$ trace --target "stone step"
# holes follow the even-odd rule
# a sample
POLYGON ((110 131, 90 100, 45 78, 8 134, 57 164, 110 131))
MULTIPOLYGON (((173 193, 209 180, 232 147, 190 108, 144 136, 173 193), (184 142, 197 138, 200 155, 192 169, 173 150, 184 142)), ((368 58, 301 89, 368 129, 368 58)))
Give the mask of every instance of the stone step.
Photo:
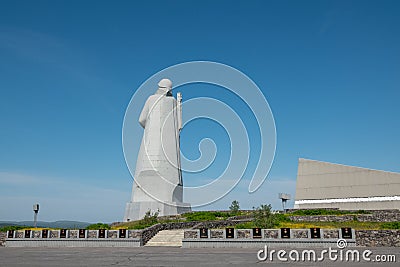
POLYGON ((181 247, 182 245, 182 240, 184 237, 184 230, 164 230, 159 232, 154 236, 154 237, 149 240, 145 246, 176 246, 181 247))

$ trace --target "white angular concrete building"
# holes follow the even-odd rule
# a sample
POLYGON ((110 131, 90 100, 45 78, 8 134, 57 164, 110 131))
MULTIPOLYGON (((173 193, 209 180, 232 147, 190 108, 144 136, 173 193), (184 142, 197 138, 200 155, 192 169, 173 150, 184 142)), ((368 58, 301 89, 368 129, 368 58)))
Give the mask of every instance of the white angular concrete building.
POLYGON ((393 209, 400 209, 400 173, 390 172, 350 166, 305 159, 299 159, 294 208, 337 208, 345 210, 360 210, 393 209))

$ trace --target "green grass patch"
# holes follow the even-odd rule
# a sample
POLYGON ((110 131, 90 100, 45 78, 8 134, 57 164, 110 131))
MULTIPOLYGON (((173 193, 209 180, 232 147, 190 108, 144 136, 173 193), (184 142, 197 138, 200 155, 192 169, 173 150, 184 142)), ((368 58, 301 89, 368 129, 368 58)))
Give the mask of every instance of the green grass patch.
POLYGON ((138 221, 134 223, 127 227, 127 229, 144 229, 154 225, 158 223, 156 222, 151 222, 147 223, 140 221, 138 221))
POLYGON ((400 222, 398 221, 396 222, 386 222, 382 223, 381 227, 383 228, 381 229, 400 229, 400 222))
POLYGON ((106 229, 108 230, 111 229, 110 225, 102 223, 95 223, 97 224, 92 224, 86 227, 87 230, 91 230, 106 229))
POLYGON ((232 216, 231 213, 227 212, 213 211, 200 211, 196 212, 186 213, 182 215, 185 219, 186 217, 186 221, 207 221, 220 220, 224 220, 232 216))
POLYGON ((142 220, 138 220, 140 221, 136 221, 121 223, 115 226, 114 226, 110 228, 114 230, 123 229, 130 229, 137 230, 144 229, 148 227, 152 226, 158 223, 159 222, 145 222, 142 220))

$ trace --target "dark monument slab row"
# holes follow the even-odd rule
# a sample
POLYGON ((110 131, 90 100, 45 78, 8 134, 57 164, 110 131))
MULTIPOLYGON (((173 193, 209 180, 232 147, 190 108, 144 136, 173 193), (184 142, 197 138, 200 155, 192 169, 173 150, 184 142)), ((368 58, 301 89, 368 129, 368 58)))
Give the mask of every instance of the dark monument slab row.
POLYGON ((316 239, 322 238, 321 237, 321 233, 320 228, 310 228, 311 238, 316 239))
POLYGON ((79 229, 79 238, 86 238, 86 230, 84 229, 79 229))
POLYGON ((200 238, 208 238, 208 229, 206 228, 201 228, 200 231, 200 238))
POLYGON ((24 237, 26 238, 30 238, 31 232, 31 230, 25 230, 24 237))
POLYGON ((67 230, 65 229, 61 229, 60 232, 60 238, 66 238, 66 234, 67 230))
POLYGON ((104 229, 99 229, 98 232, 98 238, 105 238, 105 236, 106 230, 104 229))
POLYGON ((8 233, 8 238, 13 238, 14 236, 14 230, 9 230, 8 233))
POLYGON ((226 228, 226 238, 234 238, 234 228, 226 228))
POLYGON ((42 232, 42 238, 48 238, 48 230, 47 229, 43 229, 42 232))
POLYGON ((281 228, 281 238, 290 238, 290 228, 281 228))
POLYGON ((119 229, 119 238, 126 238, 126 229, 119 229))
POLYGON ((341 228, 342 238, 347 239, 352 239, 352 232, 351 228, 341 228))
POLYGON ((253 238, 262 238, 262 235, 261 228, 253 228, 253 238))

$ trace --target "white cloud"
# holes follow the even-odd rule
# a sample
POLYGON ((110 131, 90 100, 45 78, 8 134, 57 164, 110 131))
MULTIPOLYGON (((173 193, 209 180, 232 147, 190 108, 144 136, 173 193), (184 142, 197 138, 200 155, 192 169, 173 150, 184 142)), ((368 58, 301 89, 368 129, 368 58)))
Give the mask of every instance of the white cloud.
POLYGON ((28 184, 39 183, 42 181, 36 177, 24 174, 19 173, 5 172, 0 172, 0 184, 19 185, 28 184))

